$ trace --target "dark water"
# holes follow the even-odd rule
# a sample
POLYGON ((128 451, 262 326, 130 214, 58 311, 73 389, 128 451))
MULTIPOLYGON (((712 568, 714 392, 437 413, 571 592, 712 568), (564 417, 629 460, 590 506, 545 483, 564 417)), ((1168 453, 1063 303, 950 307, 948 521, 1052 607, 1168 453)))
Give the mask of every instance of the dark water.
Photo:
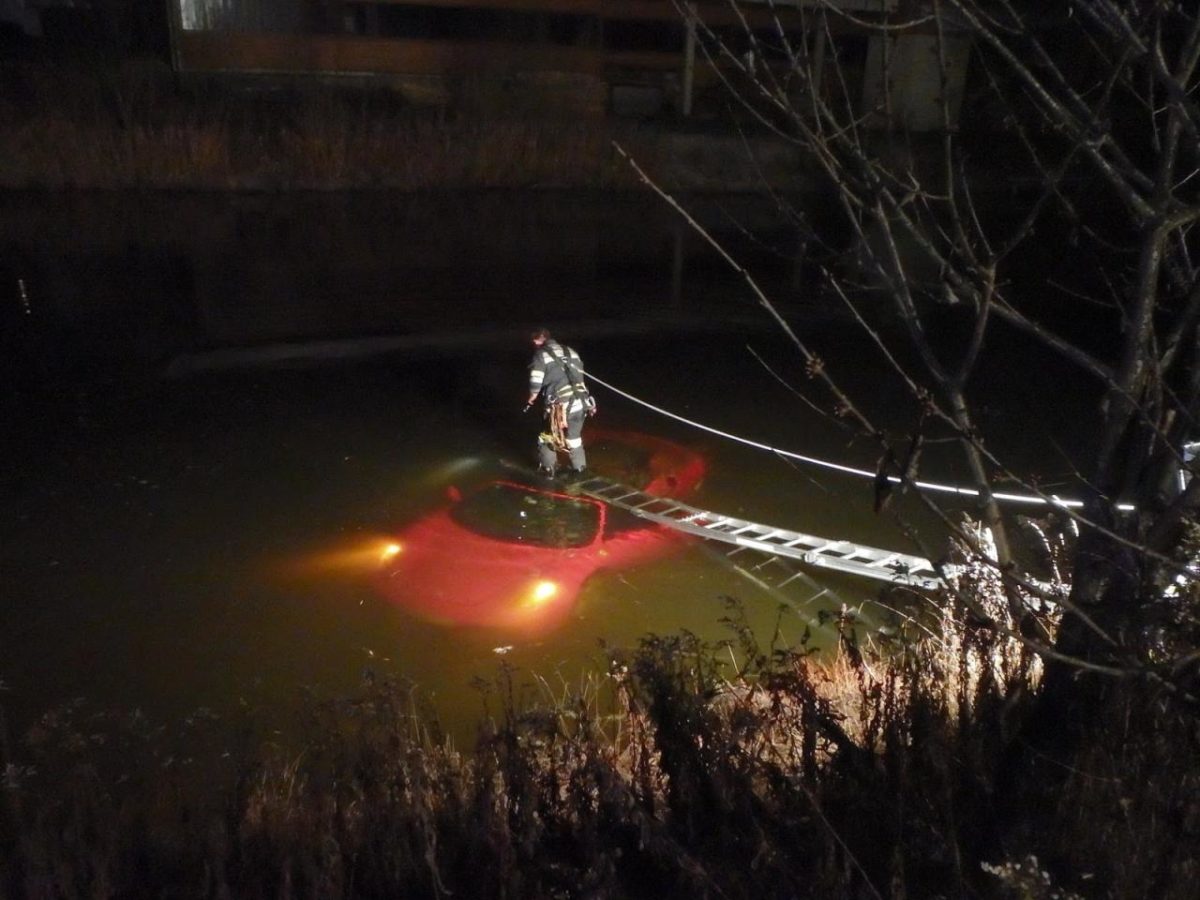
MULTIPOLYGON (((447 487, 486 477, 500 458, 529 460, 536 421, 523 414, 527 326, 548 320, 581 351, 595 375, 675 413, 776 446, 871 469, 876 452, 797 398, 781 378, 818 399, 795 354, 740 286, 685 241, 679 261, 673 223, 644 199, 535 197, 7 198, 3 207, 6 369, 3 494, 0 545, 0 699, 17 733, 45 708, 77 696, 173 719, 199 707, 287 711, 307 686, 327 694, 351 689, 367 672, 410 677, 456 734, 467 736, 482 704, 473 679, 494 676, 501 658, 544 687, 572 681, 601 660, 600 642, 631 647, 642 635, 687 629, 709 639, 728 638, 726 597, 735 597, 761 639, 830 641, 822 615, 848 604, 875 626, 889 615, 871 604, 877 585, 818 573, 774 595, 750 583, 713 548, 696 543, 663 560, 591 578, 564 625, 537 637, 428 623, 381 597, 371 580, 382 542, 441 503, 447 487), (281 366, 273 347, 284 340, 302 349, 281 366)), ((597 387, 601 424, 666 437, 702 451, 710 472, 692 503, 741 517, 908 552, 914 549, 889 517, 873 513, 870 482, 800 466, 693 429, 597 387)), ((1019 346, 996 348, 988 381, 979 386, 998 448, 1051 479, 1065 473, 1086 431, 1087 390, 1064 381, 1050 402, 1034 402, 1019 346)), ((797 326, 874 416, 902 435, 915 410, 857 332, 806 301, 788 261, 782 257, 762 270, 797 326)), ((948 447, 932 447, 923 474, 928 479, 962 481, 962 468, 948 447)), ((934 547, 945 547, 938 527, 907 497, 899 507, 934 547)), ((715 222, 730 208, 709 199, 715 222)))

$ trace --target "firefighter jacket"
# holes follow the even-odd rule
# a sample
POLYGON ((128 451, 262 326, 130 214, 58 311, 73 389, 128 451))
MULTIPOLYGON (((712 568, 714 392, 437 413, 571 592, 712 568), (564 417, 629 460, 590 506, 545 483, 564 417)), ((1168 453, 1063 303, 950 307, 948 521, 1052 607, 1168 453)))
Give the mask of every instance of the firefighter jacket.
POLYGON ((536 349, 529 367, 530 371, 529 388, 530 394, 541 393, 546 404, 566 404, 569 415, 594 407, 594 402, 586 386, 583 363, 576 351, 569 347, 564 347, 554 340, 547 340, 542 346, 536 349))

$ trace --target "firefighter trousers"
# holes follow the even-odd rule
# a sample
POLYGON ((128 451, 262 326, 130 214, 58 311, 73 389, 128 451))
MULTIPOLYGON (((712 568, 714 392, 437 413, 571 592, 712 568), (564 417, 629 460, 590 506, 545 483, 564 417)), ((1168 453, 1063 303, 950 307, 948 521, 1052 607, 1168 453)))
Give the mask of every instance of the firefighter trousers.
POLYGON ((554 423, 555 411, 551 410, 548 415, 548 429, 539 435, 537 450, 539 467, 544 471, 552 473, 556 470, 559 453, 564 453, 569 457, 571 468, 578 472, 586 468, 586 456, 583 444, 582 432, 587 412, 581 407, 578 411, 565 413, 565 423, 560 422, 557 428, 554 423))

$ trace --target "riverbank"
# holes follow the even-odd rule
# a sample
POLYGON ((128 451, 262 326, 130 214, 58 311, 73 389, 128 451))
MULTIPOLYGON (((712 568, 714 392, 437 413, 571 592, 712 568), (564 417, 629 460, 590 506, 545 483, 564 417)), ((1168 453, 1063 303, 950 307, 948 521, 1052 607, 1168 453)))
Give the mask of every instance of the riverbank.
POLYGON ((302 752, 250 726, 223 733, 218 716, 203 708, 167 730, 141 715, 98 712, 76 702, 50 712, 17 743, 4 745, 5 803, 0 810, 0 891, 12 896, 459 897, 735 898, 990 897, 999 898, 1192 897, 1197 863, 1195 769, 1188 758, 1187 724, 1129 684, 1099 721, 1088 723, 1088 747, 1054 762, 1053 793, 1038 793, 1030 770, 1012 777, 1008 737, 1035 705, 1036 673, 1016 644, 963 625, 949 632, 939 650, 868 654, 847 636, 847 652, 831 663, 816 663, 801 646, 771 653, 747 641, 734 612, 735 640, 714 647, 685 636, 646 639, 633 653, 613 652, 609 669, 572 687, 528 682, 509 666, 481 689, 486 714, 475 747, 460 749, 444 739, 425 701, 410 684, 369 676, 353 696, 314 701, 302 720, 307 738, 302 752))
POLYGON ((488 96, 468 95, 454 106, 422 107, 385 88, 298 81, 286 86, 210 80, 182 85, 164 63, 145 59, 89 67, 53 61, 11 62, 0 68, 0 189, 326 190, 371 189, 405 190, 499 188, 637 189, 645 186, 615 147, 620 144, 653 177, 670 190, 748 191, 765 186, 802 190, 793 152, 785 143, 684 123, 542 113, 488 96))

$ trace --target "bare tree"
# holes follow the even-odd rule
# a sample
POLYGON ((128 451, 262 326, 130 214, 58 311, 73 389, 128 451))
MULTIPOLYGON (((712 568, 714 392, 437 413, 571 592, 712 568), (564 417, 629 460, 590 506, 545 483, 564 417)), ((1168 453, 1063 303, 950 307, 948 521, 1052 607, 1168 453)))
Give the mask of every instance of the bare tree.
MULTIPOLYGON (((710 26, 693 3, 679 6, 741 112, 795 146, 802 161, 822 173, 852 239, 856 265, 827 269, 831 298, 885 297, 918 364, 906 369, 892 343, 896 336, 855 306, 855 313, 923 410, 906 451, 885 455, 884 474, 909 486, 916 480, 923 434, 934 427, 949 429, 960 444, 980 499, 979 513, 995 537, 994 563, 1014 592, 1032 587, 1012 563, 1009 517, 993 492, 997 479, 1016 480, 1049 503, 1051 499, 992 452, 971 398, 987 340, 1013 329, 1082 371, 1096 386, 1100 433, 1081 474, 1084 507, 1059 510, 1079 527, 1068 608, 1053 656, 1071 660, 1071 670, 1049 679, 1047 695, 1055 699, 1081 664, 1112 675, 1145 677, 1189 697, 1187 644, 1168 647, 1150 625, 1159 618, 1166 584, 1192 576, 1181 542, 1200 505, 1200 479, 1185 479, 1184 444, 1196 437, 1200 386, 1200 286, 1193 229, 1200 214, 1200 15, 1193 6, 1165 0, 898 0, 786 3, 729 1, 741 28, 710 26), (1062 264, 1062 280, 1033 283, 1027 273, 1047 256, 1047 239, 1062 264), (866 47, 866 65, 850 64, 851 46, 866 47), (954 341, 939 339, 947 321, 954 325, 954 341), (998 204, 997 185, 1017 201, 998 204), (960 112, 964 89, 970 114, 960 112)), ((831 389, 839 409, 890 451, 892 442, 840 390, 814 353, 789 330, 809 364, 831 389)))

